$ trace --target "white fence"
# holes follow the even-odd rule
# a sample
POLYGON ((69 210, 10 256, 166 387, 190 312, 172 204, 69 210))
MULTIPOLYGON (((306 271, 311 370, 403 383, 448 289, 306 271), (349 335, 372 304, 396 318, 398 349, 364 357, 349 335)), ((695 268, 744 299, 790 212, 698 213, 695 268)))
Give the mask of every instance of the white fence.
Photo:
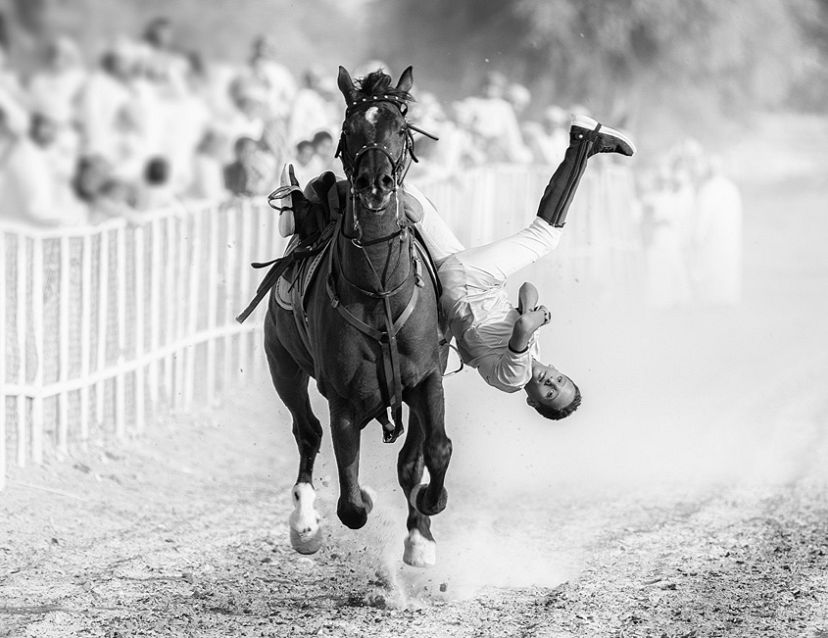
MULTIPOLYGON (((137 226, 119 220, 95 227, 42 231, 0 225, 0 287, 4 301, 0 325, 0 490, 10 464, 42 463, 45 458, 62 456, 90 442, 140 433, 160 411, 186 409, 213 399, 244 376, 249 379, 266 371, 260 339, 264 302, 243 326, 233 320, 255 292, 261 273, 250 269, 249 262, 281 255, 286 241, 278 236, 276 214, 266 206, 249 202, 199 204, 150 214, 137 226)), ((579 223, 569 225, 567 242, 556 261, 563 285, 575 278, 617 286, 634 276, 637 251, 629 222, 632 198, 629 172, 611 166, 585 177, 575 203, 579 223)), ((467 245, 476 245, 513 232, 530 220, 550 172, 511 167, 492 167, 470 171, 461 182, 449 181, 422 186, 467 245)))

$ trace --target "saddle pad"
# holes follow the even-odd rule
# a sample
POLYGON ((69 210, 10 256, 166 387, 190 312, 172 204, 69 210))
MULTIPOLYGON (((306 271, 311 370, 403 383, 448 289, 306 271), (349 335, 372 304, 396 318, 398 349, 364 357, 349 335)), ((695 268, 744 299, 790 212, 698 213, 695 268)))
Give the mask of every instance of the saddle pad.
MULTIPOLYGON (((303 300, 323 259, 330 247, 330 240, 323 250, 309 258, 291 266, 279 279, 276 285, 275 295, 277 303, 284 309, 293 311, 295 302, 303 300)), ((298 238, 294 236, 285 252, 286 255, 293 251, 298 243, 298 238)))

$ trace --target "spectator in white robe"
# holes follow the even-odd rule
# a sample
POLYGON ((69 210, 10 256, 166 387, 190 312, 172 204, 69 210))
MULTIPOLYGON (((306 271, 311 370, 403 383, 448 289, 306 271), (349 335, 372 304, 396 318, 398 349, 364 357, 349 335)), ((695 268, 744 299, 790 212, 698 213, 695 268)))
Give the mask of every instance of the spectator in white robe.
POLYGON ((231 144, 230 148, 225 150, 225 155, 235 155, 235 141, 241 138, 251 138, 257 142, 262 139, 265 131, 267 108, 266 95, 258 84, 245 77, 241 76, 236 78, 229 87, 234 107, 221 121, 215 122, 224 138, 231 144))
POLYGON ((0 41, 0 107, 5 111, 7 122, 14 130, 22 131, 26 129, 28 125, 29 98, 22 85, 19 74, 8 62, 8 53, 0 41))
POLYGON ((171 178, 170 185, 176 193, 184 193, 189 189, 194 178, 193 171, 193 157, 210 124, 212 117, 205 100, 203 90, 205 79, 202 73, 200 63, 197 59, 191 58, 187 61, 190 66, 186 79, 188 88, 186 92, 168 100, 165 142, 160 153, 170 161, 171 178))
POLYGON ((153 148, 143 127, 144 118, 140 118, 134 105, 126 105, 119 110, 110 136, 109 155, 104 156, 112 167, 112 175, 123 181, 136 183, 140 180, 145 165, 149 157, 153 155, 153 148))
POLYGON ((28 133, 20 133, 10 127, 4 111, 0 107, 0 191, 3 195, 0 199, 0 218, 36 226, 78 225, 86 222, 86 210, 72 194, 64 168, 64 161, 55 145, 58 130, 52 121, 42 116, 34 116, 28 133))
POLYGON ((296 145, 294 169, 296 177, 303 188, 307 185, 310 180, 318 176, 325 168, 321 159, 316 155, 313 143, 309 140, 302 140, 296 145))
POLYGON ((506 85, 506 77, 502 74, 493 71, 487 76, 483 89, 483 96, 478 98, 470 98, 466 100, 472 120, 472 124, 482 143, 484 151, 491 162, 527 163, 532 160, 532 153, 524 144, 516 115, 512 105, 505 99, 506 85))
POLYGON ((143 65, 148 76, 156 83, 164 86, 171 91, 179 95, 185 93, 187 89, 186 77, 188 72, 189 63, 186 57, 174 49, 175 36, 172 23, 168 18, 159 17, 151 20, 146 26, 143 39, 144 47, 143 65))
POLYGON ((296 93, 290 114, 288 132, 288 140, 290 144, 294 145, 303 140, 310 139, 314 133, 321 130, 333 128, 335 123, 330 121, 328 104, 319 89, 321 77, 320 71, 314 68, 310 68, 305 71, 303 78, 303 87, 296 93))
POLYGON ((173 184, 171 163, 165 157, 151 157, 146 165, 143 174, 143 181, 139 192, 138 206, 139 210, 150 212, 163 209, 176 209, 183 212, 184 208, 182 201, 177 195, 173 184))
POLYGON ((225 144, 220 138, 218 133, 213 130, 206 130, 198 146, 193 162, 193 179, 190 189, 191 196, 200 199, 215 201, 223 201, 229 194, 224 183, 224 167, 222 153, 225 144))
POLYGON ((79 48, 71 39, 62 36, 54 39, 47 46, 45 66, 33 74, 29 82, 28 90, 32 110, 42 112, 46 110, 60 127, 71 127, 77 119, 77 112, 81 91, 86 80, 87 74, 83 66, 79 48))
MULTIPOLYGON (((485 158, 474 142, 473 136, 468 130, 452 121, 447 116, 443 108, 432 94, 423 93, 415 104, 413 120, 422 128, 440 139, 435 141, 418 133, 414 134, 415 152, 421 162, 411 164, 409 171, 412 179, 422 182, 436 181, 448 179, 459 185, 457 179, 465 168, 484 163, 485 158)), ((459 122, 468 123, 465 103, 457 103, 453 106, 459 122)), ((451 215, 452 211, 443 211, 443 215, 451 215)))
POLYGON ((130 73, 130 62, 123 51, 116 47, 105 53, 102 57, 99 68, 92 72, 83 87, 80 100, 79 117, 83 135, 83 153, 87 155, 99 155, 112 160, 117 160, 117 151, 113 147, 112 133, 123 109, 129 107, 134 98, 127 85, 130 73))
POLYGON ((265 92, 267 110, 270 116, 286 119, 290 116, 292 106, 297 90, 295 79, 289 69, 277 61, 277 45, 274 39, 269 36, 261 36, 254 41, 248 69, 248 77, 257 82, 265 92))
POLYGON ((532 136, 526 139, 535 154, 536 161, 548 166, 557 166, 563 159, 565 151, 569 144, 569 128, 570 116, 564 109, 555 105, 545 108, 540 126, 532 131, 532 136))
POLYGON ((670 167, 664 164, 659 168, 651 190, 643 195, 641 204, 642 212, 642 231, 647 273, 647 285, 648 301, 651 306, 661 309, 677 308, 687 305, 690 299, 690 287, 687 268, 682 247, 681 218, 681 199, 675 177, 670 167))
POLYGON ((531 93, 528 88, 518 83, 513 83, 506 89, 505 98, 511 105, 515 114, 519 121, 524 117, 531 102, 531 93))
POLYGON ((699 299, 703 304, 736 306, 741 298, 742 262, 742 222, 743 212, 740 191, 734 182, 724 175, 721 158, 711 157, 707 162, 707 170, 700 184, 697 199, 696 256, 694 272, 699 299))
POLYGON ((338 179, 345 179, 345 174, 340 159, 335 157, 336 148, 332 134, 326 130, 316 132, 311 140, 314 149, 314 153, 320 165, 320 172, 329 171, 333 172, 338 179))

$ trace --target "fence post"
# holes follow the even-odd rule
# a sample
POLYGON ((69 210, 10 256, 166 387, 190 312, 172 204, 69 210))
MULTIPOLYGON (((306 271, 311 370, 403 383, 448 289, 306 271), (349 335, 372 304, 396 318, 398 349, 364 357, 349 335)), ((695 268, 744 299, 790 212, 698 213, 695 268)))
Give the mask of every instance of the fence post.
MULTIPOLYGON (((106 365, 106 353, 108 329, 108 286, 109 264, 109 243, 107 230, 100 233, 100 253, 99 262, 97 319, 96 366, 96 372, 102 373, 106 365)), ((102 377, 96 384, 96 421, 99 426, 103 424, 104 420, 105 381, 102 377)))
MULTIPOLYGON (((7 408, 5 386, 7 381, 6 376, 6 358, 7 354, 6 343, 6 314, 3 310, 0 314, 0 492, 5 488, 7 467, 6 414, 7 408)), ((7 292, 6 269, 6 261, 8 253, 6 242, 6 233, 0 230, 0 297, 8 303, 9 297, 7 292)))
MULTIPOLYGON (((176 255, 177 259, 176 286, 176 310, 174 328, 175 343, 179 343, 186 336, 188 291, 186 289, 189 279, 185 274, 188 268, 188 216, 175 215, 178 229, 176 255)), ((174 386, 175 398, 174 405, 178 408, 182 408, 186 402, 185 377, 186 347, 176 347, 173 355, 174 365, 174 386)))
POLYGON ((135 293, 134 297, 135 317, 135 359, 139 362, 134 370, 135 396, 135 429, 137 433, 143 432, 145 425, 145 366, 143 359, 145 352, 144 337, 145 325, 144 302, 144 294, 145 290, 144 275, 145 262, 144 257, 144 226, 137 226, 134 232, 135 245, 134 250, 135 293))
MULTIPOLYGON (((206 261, 207 275, 207 302, 205 327, 206 331, 212 331, 215 326, 217 308, 218 264, 219 219, 218 212, 225 212, 223 208, 218 211, 211 211, 208 222, 208 252, 206 261)), ((207 405, 211 404, 216 387, 216 339, 209 339, 206 348, 206 360, 205 397, 207 405)))
POLYGON ((32 403, 32 459, 37 464, 41 464, 43 460, 43 435, 44 431, 43 412, 43 397, 41 393, 44 375, 44 312, 43 295, 44 291, 43 278, 43 241, 41 237, 35 237, 33 241, 32 262, 32 321, 36 366, 33 382, 34 389, 32 403))
MULTIPOLYGON (((188 306, 184 326, 184 333, 188 338, 196 333, 199 305, 199 286, 201 278, 203 233, 202 228, 202 222, 203 208, 192 212, 192 237, 189 243, 192 248, 188 277, 188 306)), ((194 394, 195 378, 195 364, 197 349, 196 344, 186 346, 184 362, 184 407, 188 410, 192 407, 194 394)))
POLYGON ((153 354, 148 366, 147 378, 149 390, 149 396, 153 411, 157 409, 159 401, 159 368, 160 364, 157 352, 159 347, 161 314, 159 309, 161 257, 161 249, 160 232, 161 222, 157 217, 150 222, 151 237, 150 262, 149 312, 148 317, 150 322, 149 349, 153 354))
MULTIPOLYGON (((70 337, 69 333, 70 321, 69 307, 70 303, 70 242, 69 237, 65 236, 60 239, 60 270, 58 299, 59 307, 59 371, 58 378, 60 383, 65 383, 69 375, 69 345, 70 337)), ((63 390, 58 395, 58 419, 57 438, 58 450, 64 454, 68 454, 68 390, 63 390)))
MULTIPOLYGON (((225 250, 227 250, 227 259, 225 265, 226 303, 223 308, 224 314, 232 313, 235 303, 235 292, 236 252, 238 244, 237 223, 239 213, 242 212, 242 207, 237 200, 228 212, 227 221, 227 233, 225 250)), ((233 344, 233 336, 232 332, 226 332, 224 342, 223 389, 226 390, 234 378, 234 366, 232 354, 233 344)))
MULTIPOLYGON (((90 368, 91 346, 91 322, 92 248, 91 235, 87 234, 83 236, 81 264, 80 354, 81 358, 80 374, 83 379, 88 377, 90 368)), ((82 446, 86 446, 89 436, 89 385, 83 384, 80 389, 80 438, 82 446)))
POLYGON ((174 337, 175 272, 174 248, 175 244, 175 225, 172 216, 166 216, 165 223, 167 237, 166 242, 166 251, 164 263, 166 268, 164 286, 165 293, 164 304, 164 316, 165 320, 163 345, 168 350, 164 360, 164 386, 169 407, 174 407, 175 403, 173 391, 173 380, 172 367, 174 358, 171 348, 174 337))

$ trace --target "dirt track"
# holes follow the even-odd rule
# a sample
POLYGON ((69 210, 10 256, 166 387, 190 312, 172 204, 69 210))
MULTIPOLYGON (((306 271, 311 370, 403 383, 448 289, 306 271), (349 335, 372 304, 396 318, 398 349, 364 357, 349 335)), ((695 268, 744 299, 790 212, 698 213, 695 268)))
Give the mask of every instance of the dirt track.
POLYGON ((717 636, 828 637, 828 398, 824 386, 828 365, 824 318, 828 311, 828 257, 824 250, 826 181, 752 190, 746 227, 746 302, 740 311, 647 316, 613 313, 590 301, 558 305, 554 328, 568 339, 544 344, 589 391, 577 417, 557 425, 535 422, 518 402, 491 395, 469 374, 447 380, 449 429, 456 445, 448 480, 449 508, 434 520, 439 566, 422 572, 401 566, 404 517, 390 451, 371 430, 365 434, 362 477, 380 493, 366 530, 345 531, 335 518, 336 482, 329 447, 323 448, 316 473, 327 542, 317 556, 301 558, 290 550, 286 525, 296 456, 285 413, 265 383, 248 387, 222 408, 157 423, 143 439, 83 452, 61 462, 15 472, 0 499, 0 636, 56 637, 213 636, 561 637, 566 636, 717 636))
MULTIPOLYGON (((402 525, 380 500, 376 514, 380 522, 357 534, 343 530, 332 519, 327 497, 327 543, 313 559, 295 556, 287 542, 288 491, 274 492, 272 470, 282 467, 290 456, 277 449, 277 437, 258 438, 253 426, 229 429, 219 421, 179 424, 146 441, 134 443, 114 453, 94 453, 67 465, 22 473, 3 498, 0 528, 0 636, 622 636, 706 636, 725 635, 822 636, 828 628, 828 497, 824 484, 805 480, 772 489, 737 489, 696 494, 689 500, 673 494, 603 498, 595 494, 588 504, 557 497, 520 509, 500 507, 491 527, 506 540, 514 533, 543 548, 540 554, 572 557, 574 547, 582 561, 569 574, 540 576, 540 581, 561 578, 559 585, 469 587, 476 577, 424 572, 400 567, 402 525)), ((461 518, 483 504, 471 492, 451 495, 463 503, 461 518)))

